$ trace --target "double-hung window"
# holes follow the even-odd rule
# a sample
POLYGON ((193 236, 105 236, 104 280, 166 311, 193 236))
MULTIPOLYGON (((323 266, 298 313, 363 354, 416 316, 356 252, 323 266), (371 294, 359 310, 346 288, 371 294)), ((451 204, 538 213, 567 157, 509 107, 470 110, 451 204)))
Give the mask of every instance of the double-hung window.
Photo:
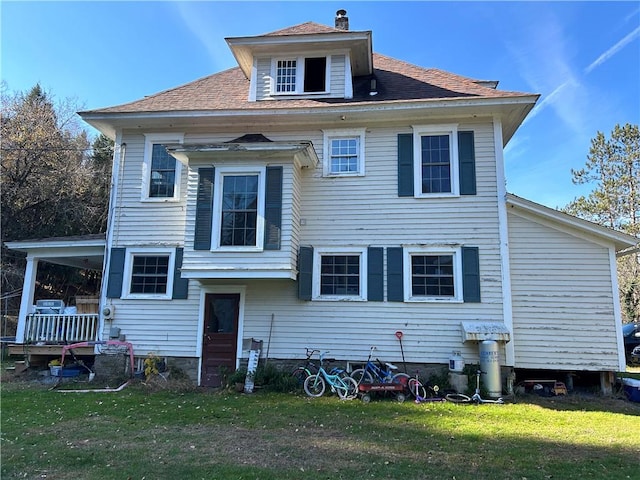
POLYGON ((129 249, 125 267, 125 297, 132 298, 149 298, 170 299, 172 295, 175 258, 175 249, 163 249, 145 250, 129 249))
POLYGON ((147 134, 145 137, 145 145, 143 173, 142 199, 146 201, 160 201, 175 200, 179 199, 179 191, 181 172, 181 163, 168 153, 165 145, 173 143, 182 143, 183 139, 183 134, 147 134))
POLYGON ((360 176, 364 175, 364 149, 365 129, 351 129, 349 130, 323 130, 324 140, 323 171, 324 176, 360 176))
POLYGON ((320 93, 325 93, 329 91, 330 69, 330 57, 325 56, 313 57, 296 56, 297 57, 280 58, 272 60, 272 68, 271 75, 273 80, 272 89, 272 93, 276 95, 311 94, 320 93))
POLYGON ((447 196, 459 195, 457 125, 439 125, 437 126, 413 126, 414 134, 414 191, 416 197, 447 196))
POLYGON ((367 271, 365 255, 366 249, 362 248, 331 248, 325 249, 319 248, 314 250, 314 265, 313 298, 319 300, 366 300, 366 285, 367 271))
POLYGON ((214 248, 226 249, 259 250, 263 249, 265 198, 265 167, 235 169, 222 167, 216 169, 216 182, 214 206, 214 214, 217 221, 214 221, 214 248))
POLYGON ((456 248, 428 249, 422 248, 406 248, 404 264, 410 268, 405 268, 405 301, 462 301, 462 269, 460 249, 456 248))

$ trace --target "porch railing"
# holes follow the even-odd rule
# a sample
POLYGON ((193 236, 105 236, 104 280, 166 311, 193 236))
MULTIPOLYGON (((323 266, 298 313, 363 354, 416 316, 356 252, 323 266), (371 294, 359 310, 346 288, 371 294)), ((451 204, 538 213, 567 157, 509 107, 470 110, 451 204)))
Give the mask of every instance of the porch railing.
POLYGON ((99 314, 76 314, 72 315, 60 314, 27 314, 24 338, 24 343, 52 343, 56 344, 69 343, 74 343, 86 341, 94 341, 98 340, 98 336, 99 314))

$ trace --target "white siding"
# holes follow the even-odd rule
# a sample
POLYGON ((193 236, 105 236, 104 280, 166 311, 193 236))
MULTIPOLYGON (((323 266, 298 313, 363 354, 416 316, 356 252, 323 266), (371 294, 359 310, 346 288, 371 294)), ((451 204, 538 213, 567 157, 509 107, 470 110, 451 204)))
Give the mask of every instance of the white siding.
MULTIPOLYGON (((271 163, 267 165, 283 165, 283 191, 281 241, 281 250, 268 250, 253 252, 236 252, 193 250, 193 235, 195 224, 196 197, 199 167, 211 166, 211 162, 199 164, 194 162, 189 168, 189 202, 186 215, 187 233, 185 240, 185 253, 182 267, 204 271, 218 271, 231 268, 242 269, 252 269, 258 263, 261 269, 292 270, 295 264, 292 260, 293 251, 292 240, 292 196, 293 170, 299 168, 294 166, 292 159, 286 161, 271 163)), ((219 167, 229 165, 229 161, 221 160, 215 160, 215 166, 219 167)), ((219 226, 214 223, 213 228, 216 236, 219 226)), ((252 162, 253 166, 261 163, 252 162)))
POLYGON ((199 307, 199 283, 191 279, 189 287, 189 300, 130 300, 110 299, 109 303, 115 307, 115 316, 113 322, 106 322, 103 338, 108 338, 110 326, 118 327, 125 336, 127 341, 133 344, 136 356, 145 356, 150 352, 154 352, 161 356, 194 357, 201 337, 198 331, 199 307))
POLYGON ((509 232, 515 351, 516 368, 574 370, 618 370, 618 360, 613 290, 610 271, 610 253, 608 248, 536 221, 534 218, 508 210, 509 232))
MULTIPOLYGON (((290 264, 295 269, 298 245, 329 246, 373 246, 392 247, 428 244, 453 244, 479 247, 482 303, 451 303, 354 302, 300 301, 297 297, 297 283, 292 280, 206 280, 208 285, 246 285, 246 298, 243 336, 267 340, 272 313, 275 317, 269 355, 274 358, 301 357, 306 345, 330 350, 335 358, 357 360, 365 359, 371 345, 377 346, 379 357, 389 361, 401 362, 400 344, 394 334, 398 329, 404 332, 403 346, 406 362, 445 363, 453 350, 460 350, 468 361, 477 360, 477 345, 462 343, 460 322, 469 320, 502 321, 502 288, 498 222, 496 171, 492 124, 488 121, 460 125, 459 130, 475 130, 477 195, 452 198, 402 198, 397 196, 397 134, 412 132, 409 125, 400 128, 370 128, 365 132, 366 176, 360 177, 323 178, 321 162, 316 168, 300 168, 284 161, 284 185, 282 250, 245 255, 225 255, 192 251, 198 166, 222 165, 225 161, 194 163, 188 166, 188 183, 182 191, 188 192, 188 202, 180 203, 181 215, 175 230, 160 232, 155 223, 168 221, 160 215, 153 218, 140 217, 130 225, 130 215, 123 218, 123 230, 128 232, 132 241, 148 241, 148 232, 139 231, 141 221, 159 238, 177 238, 186 246, 183 266, 218 264, 290 264)), ((200 337, 198 330, 199 306, 199 282, 191 279, 188 300, 163 301, 116 300, 116 325, 136 346, 136 353, 154 351, 163 355, 191 356, 197 354, 200 337)), ((136 153, 131 147, 127 155, 132 165, 127 167, 127 189, 123 195, 131 209, 140 201, 135 179, 142 160, 142 136, 136 153)), ((273 140, 311 140, 322 160, 322 131, 318 130, 280 133, 263 130, 263 134, 273 140)), ((186 134, 186 143, 224 141, 238 137, 247 132, 233 132, 222 135, 186 134)), ((164 205, 172 218, 174 206, 164 205)), ((132 136, 127 144, 136 145, 132 136)))
POLYGON ((257 60, 256 91, 256 100, 262 100, 271 98, 271 58, 261 58, 257 60))
POLYGON ((334 98, 344 98, 345 86, 345 55, 331 55, 330 90, 330 96, 334 98))
POLYGON ((184 238, 186 195, 186 169, 182 167, 180 189, 181 197, 179 201, 151 202, 141 200, 144 187, 142 177, 145 139, 143 135, 124 135, 123 140, 127 145, 120 185, 121 189, 117 192, 115 221, 112 227, 113 232, 114 246, 149 245, 160 245, 181 246, 184 238))

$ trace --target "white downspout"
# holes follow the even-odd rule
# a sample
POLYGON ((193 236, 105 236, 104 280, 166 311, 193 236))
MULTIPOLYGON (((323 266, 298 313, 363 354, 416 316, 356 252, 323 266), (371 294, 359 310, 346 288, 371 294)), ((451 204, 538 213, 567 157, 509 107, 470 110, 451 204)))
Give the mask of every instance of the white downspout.
POLYGON ((121 198, 121 191, 122 185, 121 180, 126 150, 126 144, 122 142, 122 133, 120 129, 116 133, 112 166, 112 175, 109 204, 109 214, 107 224, 107 231, 102 273, 100 292, 99 317, 99 333, 98 340, 102 340, 104 329, 104 316, 102 313, 107 301, 106 294, 108 282, 108 272, 110 260, 110 252, 114 242, 114 236, 117 241, 117 230, 120 223, 116 213, 122 207, 118 203, 121 198))

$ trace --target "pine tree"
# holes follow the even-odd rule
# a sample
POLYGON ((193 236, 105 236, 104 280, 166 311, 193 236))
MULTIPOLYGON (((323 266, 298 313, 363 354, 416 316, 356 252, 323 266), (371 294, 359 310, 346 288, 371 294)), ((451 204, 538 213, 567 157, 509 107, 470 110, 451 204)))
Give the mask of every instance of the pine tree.
MULTIPOLYGON (((578 197, 564 208, 565 212, 635 236, 640 236, 640 131, 637 125, 625 124, 624 126, 616 125, 608 139, 599 131, 591 142, 591 146, 585 167, 579 170, 572 170, 574 184, 594 184, 595 188, 589 195, 578 197)), ((636 253, 618 259, 618 278, 623 315, 626 321, 640 320, 640 259, 636 253)))

